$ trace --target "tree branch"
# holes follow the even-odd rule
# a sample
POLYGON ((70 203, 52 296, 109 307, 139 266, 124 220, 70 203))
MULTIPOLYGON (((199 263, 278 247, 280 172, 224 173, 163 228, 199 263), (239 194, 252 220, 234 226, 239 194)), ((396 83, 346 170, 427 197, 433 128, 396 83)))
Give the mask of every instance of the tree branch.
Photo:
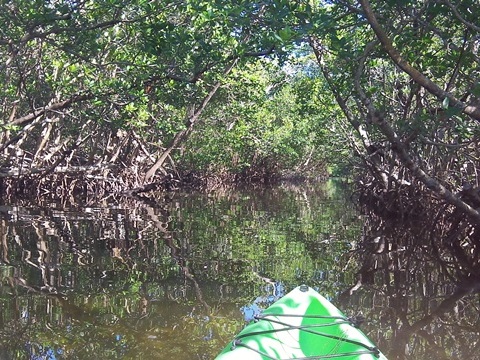
POLYGON ((50 106, 45 107, 35 110, 31 113, 22 117, 14 119, 9 125, 24 125, 29 123, 33 121, 40 116, 41 116, 50 111, 56 111, 64 109, 72 105, 72 104, 87 100, 93 99, 96 95, 90 93, 79 95, 79 94, 71 96, 69 99, 56 103, 55 103, 50 106))
POLYGON ((472 104, 468 105, 464 103, 449 93, 445 91, 435 83, 418 70, 409 64, 402 56, 398 50, 394 47, 392 42, 380 24, 379 24, 368 0, 359 0, 369 23, 387 53, 396 65, 409 75, 410 75, 412 79, 423 87, 429 92, 441 100, 448 98, 450 106, 460 108, 466 114, 478 121, 480 121, 480 107, 472 104))
MULTIPOLYGON (((222 83, 220 79, 212 88, 203 100, 199 107, 193 110, 191 114, 188 114, 186 128, 177 133, 171 143, 157 160, 153 166, 146 172, 145 177, 145 182, 147 182, 154 176, 156 172, 163 164, 173 149, 190 134, 190 133, 208 104, 215 94, 220 87, 222 83)), ((227 75, 234 67, 237 63, 239 59, 235 59, 224 71, 224 75, 227 75)))
POLYGON ((458 11, 456 7, 449 1, 448 0, 444 0, 442 1, 446 4, 451 8, 453 13, 458 20, 463 24, 469 28, 477 32, 480 32, 480 27, 465 20, 458 11))

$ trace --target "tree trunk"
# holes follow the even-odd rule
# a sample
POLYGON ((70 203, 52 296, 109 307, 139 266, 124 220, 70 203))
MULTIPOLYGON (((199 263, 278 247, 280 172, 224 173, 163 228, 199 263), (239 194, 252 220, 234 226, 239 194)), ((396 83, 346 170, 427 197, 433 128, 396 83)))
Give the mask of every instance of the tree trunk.
MULTIPOLYGON (((195 109, 191 107, 188 112, 186 124, 186 128, 178 132, 173 139, 151 168, 145 174, 144 182, 147 183, 155 176, 157 170, 162 167, 164 163, 174 148, 179 147, 177 146, 186 140, 192 131, 195 125, 199 121, 200 117, 208 104, 222 84, 221 80, 218 80, 213 87, 203 100, 199 107, 195 109)), ((224 71, 224 75, 228 75, 237 63, 239 59, 235 59, 224 71)))

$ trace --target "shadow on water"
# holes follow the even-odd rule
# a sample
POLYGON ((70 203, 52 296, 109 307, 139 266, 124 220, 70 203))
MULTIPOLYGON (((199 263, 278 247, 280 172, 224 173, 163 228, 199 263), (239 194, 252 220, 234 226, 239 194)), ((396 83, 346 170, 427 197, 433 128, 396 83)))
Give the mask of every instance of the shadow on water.
POLYGON ((277 188, 204 194, 188 193, 168 194, 156 199, 133 198, 94 204, 13 204, 0 206, 0 359, 86 359, 92 357, 106 359, 212 359, 253 314, 301 283, 310 283, 348 313, 362 312, 367 319, 364 329, 390 358, 425 359, 475 359, 478 348, 479 315, 477 290, 478 230, 469 227, 447 210, 437 211, 429 218, 423 213, 400 221, 393 216, 361 215, 355 211, 342 186, 330 183, 322 186, 277 188))

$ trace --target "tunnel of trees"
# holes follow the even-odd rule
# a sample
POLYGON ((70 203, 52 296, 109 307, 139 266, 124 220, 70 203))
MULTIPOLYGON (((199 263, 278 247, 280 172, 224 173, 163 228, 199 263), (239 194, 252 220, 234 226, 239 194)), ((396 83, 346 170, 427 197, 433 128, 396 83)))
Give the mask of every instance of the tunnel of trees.
POLYGON ((0 34, 1 82, 0 186, 3 197, 23 195, 43 196, 94 193, 137 193, 191 183, 209 186, 226 182, 270 181, 282 176, 322 177, 328 174, 353 174, 360 200, 400 218, 421 215, 426 203, 434 205, 434 219, 451 222, 453 235, 479 240, 474 225, 480 223, 479 160, 480 82, 480 30, 475 1, 452 2, 448 0, 402 1, 243 1, 223 1, 69 0, 19 0, 2 4, 0 16, 3 26, 0 34))
MULTIPOLYGON (((393 347, 403 353, 413 333, 422 339, 417 346, 433 347, 440 359, 449 358, 441 344, 443 331, 458 339, 460 357, 469 358, 478 352, 477 298, 468 313, 458 300, 480 292, 480 30, 478 0, 400 0, 265 1, 131 0, 17 0, 0 2, 0 183, 1 204, 47 199, 123 197, 149 205, 146 212, 153 227, 139 221, 136 212, 114 221, 133 230, 137 221, 150 239, 160 238, 166 244, 164 262, 179 265, 184 276, 199 288, 188 266, 177 254, 182 250, 166 226, 172 220, 167 205, 155 203, 155 195, 169 197, 167 191, 185 186, 210 190, 225 185, 273 182, 284 179, 318 180, 330 175, 347 178, 363 221, 361 235, 345 253, 359 265, 355 280, 339 297, 353 294, 362 287, 377 287, 383 300, 379 328, 394 332, 393 347), (415 308, 422 302, 432 308, 424 317, 415 308), (438 287, 449 295, 439 302, 438 287), (475 340, 464 344, 462 331, 475 340), (422 294, 413 299, 402 294, 422 294)), ((109 227, 106 215, 91 213, 63 215, 61 220, 49 222, 51 209, 33 219, 19 209, 19 219, 32 224, 39 244, 53 234, 67 244, 68 229, 76 229, 92 250, 98 244, 87 236, 86 226, 74 227, 79 220, 95 217, 102 226, 109 227)), ((0 234, 5 245, 8 233, 24 241, 16 252, 2 244, 2 261, 8 265, 8 253, 23 259, 31 235, 23 225, 17 234, 3 219, 0 234)), ((109 234, 102 237, 110 241, 113 258, 121 259, 125 273, 128 265, 119 254, 129 241, 128 232, 109 234)), ((259 240, 237 232, 237 224, 232 223, 232 238, 254 243, 259 240)), ((320 261, 317 236, 306 247, 315 261, 320 261)), ((332 223, 329 232, 345 239, 345 230, 332 223)), ((83 267, 78 274, 94 278, 95 267, 83 267)), ((314 216, 309 222, 331 221, 328 213, 314 216)), ((243 252, 231 267, 246 267, 243 252)), ((163 269, 155 262, 142 264, 159 272, 163 269)), ((197 210, 207 217, 217 218, 217 212, 197 210)), ((206 222, 205 232, 216 226, 214 220, 206 222)), ((191 240, 195 231, 204 229, 191 223, 191 240)), ((136 287, 140 279, 125 276, 124 283, 134 280, 136 287)), ((143 260, 149 247, 138 247, 143 260)), ((282 227, 292 226, 288 217, 282 227)), ((39 291, 20 282, 29 291, 39 291)), ((217 259, 207 259, 216 266, 217 259)))

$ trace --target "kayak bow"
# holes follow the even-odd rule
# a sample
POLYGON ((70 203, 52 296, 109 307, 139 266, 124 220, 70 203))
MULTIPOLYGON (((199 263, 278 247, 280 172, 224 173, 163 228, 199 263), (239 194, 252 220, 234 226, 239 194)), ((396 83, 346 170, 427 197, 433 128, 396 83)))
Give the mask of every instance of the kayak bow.
POLYGON ((362 360, 388 360, 363 332, 357 328, 354 319, 347 317, 331 303, 313 289, 305 285, 296 288, 270 306, 260 315, 255 317, 255 321, 246 326, 223 350, 216 358, 216 360, 253 360, 276 359, 321 359, 362 360))

